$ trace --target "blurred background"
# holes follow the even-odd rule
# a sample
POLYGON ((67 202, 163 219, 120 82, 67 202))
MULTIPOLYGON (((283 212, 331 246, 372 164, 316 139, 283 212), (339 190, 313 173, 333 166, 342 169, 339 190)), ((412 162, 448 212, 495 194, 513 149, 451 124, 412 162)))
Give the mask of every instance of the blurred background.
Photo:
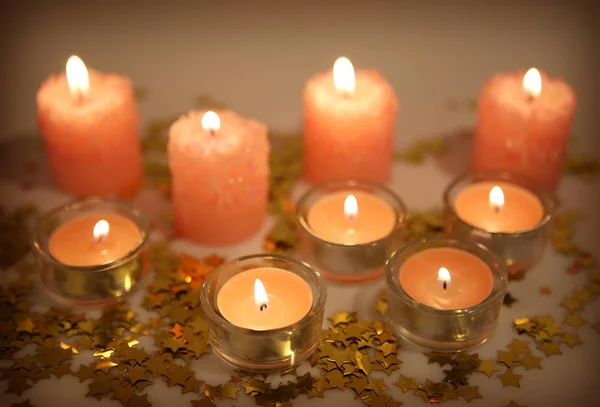
POLYGON ((579 101, 573 132, 582 138, 582 148, 598 147, 600 137, 586 137, 600 130, 599 46, 600 34, 598 6, 590 1, 511 1, 492 2, 471 0, 391 1, 171 1, 28 1, 4 3, 0 26, 2 55, 1 78, 0 138, 35 134, 35 94, 42 80, 51 72, 63 72, 68 56, 76 53, 92 68, 126 74, 147 93, 147 98, 139 105, 145 120, 178 115, 192 107, 198 95, 208 94, 246 115, 255 117, 278 129, 293 130, 298 128, 302 113, 301 95, 305 80, 315 73, 329 69, 338 56, 345 55, 352 60, 356 68, 366 67, 380 69, 396 89, 401 105, 398 126, 398 145, 403 146, 415 137, 437 133, 475 122, 473 112, 461 112, 462 104, 476 97, 483 80, 497 72, 534 66, 566 79, 576 91, 579 101), (457 101, 459 109, 447 108, 457 101))

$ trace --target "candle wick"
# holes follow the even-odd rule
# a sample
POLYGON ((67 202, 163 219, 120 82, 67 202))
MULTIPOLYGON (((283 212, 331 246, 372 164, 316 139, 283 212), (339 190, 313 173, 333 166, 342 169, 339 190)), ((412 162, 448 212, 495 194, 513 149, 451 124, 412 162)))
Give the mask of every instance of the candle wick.
POLYGON ((445 280, 443 283, 443 289, 446 290, 447 288, 447 283, 445 280))
POLYGON ((493 205, 493 209, 496 214, 498 214, 500 210, 500 206, 498 205, 493 205))
POLYGON ((214 129, 210 129, 209 132, 211 136, 215 136, 216 132, 214 129))
POLYGON ((259 311, 263 311, 268 308, 267 304, 263 303, 264 304, 261 304, 259 309, 261 310, 259 311))

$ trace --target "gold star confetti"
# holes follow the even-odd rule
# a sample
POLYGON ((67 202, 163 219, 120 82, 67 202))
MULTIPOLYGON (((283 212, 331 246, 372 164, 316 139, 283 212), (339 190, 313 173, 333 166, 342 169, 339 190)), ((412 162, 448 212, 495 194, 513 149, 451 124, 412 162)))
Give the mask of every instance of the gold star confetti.
POLYGON ((578 333, 576 332, 565 332, 560 339, 560 342, 567 344, 571 348, 577 345, 582 343, 578 333))
POLYGON ((512 343, 507 346, 510 349, 517 355, 530 352, 529 344, 530 343, 526 341, 522 341, 518 339, 514 338, 512 342, 512 343))
POLYGON ((583 325, 587 323, 586 322, 579 314, 567 314, 563 323, 567 325, 571 326, 575 328, 578 328, 583 325))
POLYGON ((229 382, 228 382, 220 388, 220 396, 223 398, 227 398, 235 400, 237 399, 237 393, 240 389, 241 388, 235 386, 229 382))
POLYGON ((520 363, 524 366, 526 370, 535 369, 542 369, 541 364, 542 359, 543 358, 534 356, 529 353, 528 352, 520 361, 520 363))
POLYGON ((581 302, 574 298, 568 297, 566 297, 561 304, 561 306, 562 306, 571 312, 577 311, 582 309, 582 307, 581 302))
POLYGON ((523 376, 513 373, 511 369, 507 369, 504 373, 500 374, 496 376, 501 379, 503 383, 503 387, 513 386, 518 387, 520 387, 520 380, 523 376))
POLYGON ((481 360, 479 367, 476 370, 485 374, 489 377, 491 377, 495 371, 499 371, 494 362, 493 359, 489 358, 491 359, 481 360))
POLYGON ((356 315, 355 313, 345 312, 338 312, 328 319, 332 322, 333 326, 337 326, 338 325, 351 323, 356 321, 356 315))
POLYGON ((545 353, 546 357, 549 357, 553 355, 558 355, 563 353, 560 351, 558 343, 550 342, 545 342, 538 345, 537 348, 541 350, 545 353))
POLYGON ((501 351, 497 351, 497 362, 505 364, 506 366, 510 368, 514 363, 518 362, 519 359, 517 355, 514 351, 507 352, 501 351))
POLYGON ((463 397, 467 403, 469 403, 473 400, 482 398, 478 391, 478 386, 465 386, 456 391, 456 394, 463 397))

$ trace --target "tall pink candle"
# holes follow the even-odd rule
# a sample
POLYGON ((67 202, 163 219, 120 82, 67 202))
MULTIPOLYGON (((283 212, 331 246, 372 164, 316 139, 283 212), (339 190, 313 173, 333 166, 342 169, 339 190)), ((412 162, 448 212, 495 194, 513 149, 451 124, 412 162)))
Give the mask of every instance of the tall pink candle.
POLYGON ((461 309, 471 307, 482 302, 490 295, 493 287, 493 277, 490 268, 479 258, 465 251, 452 248, 431 248, 415 254, 408 258, 400 269, 400 283, 408 295, 420 303, 439 309, 461 309))
POLYGON ((394 145, 394 134, 398 103, 395 93, 390 84, 376 71, 359 70, 355 73, 351 63, 346 58, 339 58, 333 71, 316 75, 307 82, 304 92, 304 166, 305 176, 309 182, 316 183, 337 179, 352 178, 377 182, 384 182, 388 180, 391 171, 394 145))
POLYGON ((42 85, 37 94, 37 114, 38 126, 44 140, 48 162, 56 184, 62 189, 78 197, 91 196, 115 196, 125 198, 133 196, 141 184, 141 158, 140 141, 138 133, 138 114, 133 86, 129 78, 116 74, 107 74, 92 70, 88 72, 79 58, 72 56, 67 65, 67 74, 51 75, 42 85))
POLYGON ((184 237, 202 244, 224 245, 241 241, 256 233, 265 220, 268 200, 269 156, 270 148, 267 136, 267 126, 257 121, 245 118, 231 111, 208 112, 202 111, 192 111, 177 120, 170 128, 168 148, 169 165, 172 175, 172 199, 177 232, 184 237))
POLYGON ((519 173, 537 181, 551 190, 556 188, 562 171, 566 155, 568 137, 576 106, 576 95, 570 86, 561 79, 551 78, 544 74, 532 69, 525 75, 523 71, 495 75, 484 85, 479 101, 477 126, 475 134, 471 166, 473 170, 508 170, 519 173))

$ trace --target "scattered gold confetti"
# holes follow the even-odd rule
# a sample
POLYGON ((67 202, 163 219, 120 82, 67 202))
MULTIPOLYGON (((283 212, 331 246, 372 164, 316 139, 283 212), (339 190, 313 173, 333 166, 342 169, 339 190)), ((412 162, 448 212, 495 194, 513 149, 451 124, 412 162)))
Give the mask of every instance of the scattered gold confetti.
POLYGON ((518 387, 520 387, 520 380, 523 376, 513 373, 511 369, 509 367, 504 373, 500 374, 496 376, 501 379, 503 383, 503 387, 513 386, 518 387))
POLYGON ((489 377, 491 377, 495 371, 499 371, 494 362, 493 359, 489 358, 491 359, 482 360, 477 370, 478 371, 484 373, 489 377))

